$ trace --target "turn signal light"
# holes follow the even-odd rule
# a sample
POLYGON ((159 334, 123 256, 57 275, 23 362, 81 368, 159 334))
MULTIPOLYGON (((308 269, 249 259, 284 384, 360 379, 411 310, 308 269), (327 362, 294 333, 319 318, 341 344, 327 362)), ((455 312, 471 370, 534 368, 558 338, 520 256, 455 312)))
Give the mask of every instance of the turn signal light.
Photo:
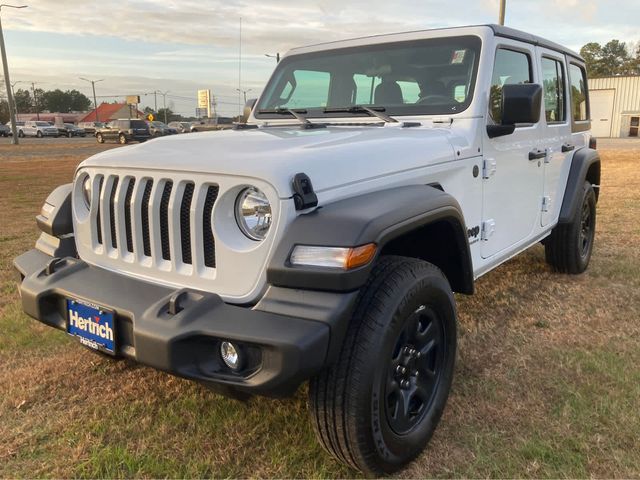
POLYGON ((357 247, 335 247, 309 246, 299 245, 295 247, 290 257, 290 264, 297 266, 311 266, 318 267, 337 268, 345 270, 351 270, 367 264, 374 258, 377 248, 374 242, 357 247))

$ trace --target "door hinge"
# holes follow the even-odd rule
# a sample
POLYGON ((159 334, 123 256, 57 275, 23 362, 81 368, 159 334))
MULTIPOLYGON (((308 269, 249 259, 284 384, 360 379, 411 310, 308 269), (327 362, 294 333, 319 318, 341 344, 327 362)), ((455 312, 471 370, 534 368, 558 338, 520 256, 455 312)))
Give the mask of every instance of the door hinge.
POLYGON ((551 197, 549 196, 544 196, 542 199, 542 209, 541 207, 542 212, 547 212, 550 210, 551 206, 551 197))
POLYGON ((497 167, 497 163, 495 159, 488 158, 483 160, 483 179, 487 179, 494 175, 496 171, 497 167))
POLYGON ((482 224, 482 229, 481 238, 483 241, 487 241, 495 232, 495 221, 496 220, 491 219, 484 221, 482 224))

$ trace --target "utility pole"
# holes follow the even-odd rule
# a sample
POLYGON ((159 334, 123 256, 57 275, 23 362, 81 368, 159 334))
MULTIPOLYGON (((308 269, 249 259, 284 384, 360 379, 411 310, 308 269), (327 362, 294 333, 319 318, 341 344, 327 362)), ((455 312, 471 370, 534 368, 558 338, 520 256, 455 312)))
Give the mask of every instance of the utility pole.
POLYGON ((94 121, 99 122, 98 113, 97 96, 96 98, 95 83, 97 83, 102 81, 105 79, 94 80, 90 80, 82 77, 78 77, 82 80, 91 83, 93 92, 94 104, 94 109, 96 120, 94 121))
POLYGON ((154 93, 154 110, 157 114, 157 90, 156 90, 152 93, 154 93))
POLYGON ((35 82, 32 82, 32 89, 34 100, 34 106, 36 110, 37 120, 40 120, 39 115, 39 109, 37 95, 35 89, 35 82))
MULTIPOLYGON (((3 33, 2 29, 1 20, 0 21, 0 48, 3 65, 4 74, 7 93, 10 116, 12 135, 12 144, 16 145, 19 143, 18 138, 14 106, 15 101, 12 94, 11 84, 10 79, 3 33)), ((14 6, 15 5, 0 4, 0 14, 2 7, 14 8, 19 9, 28 7, 26 5, 14 6)))
POLYGON ((247 93, 253 90, 251 89, 244 90, 236 89, 239 92, 243 94, 244 98, 244 103, 246 106, 247 98, 247 93))
POLYGON ((500 25, 504 25, 505 21, 506 1, 507 0, 500 0, 499 22, 500 25))
POLYGON ((169 92, 169 90, 168 90, 164 92, 158 91, 153 92, 156 93, 156 92, 163 96, 163 102, 164 118, 164 122, 166 125, 167 121, 167 117, 166 100, 166 96, 169 92))

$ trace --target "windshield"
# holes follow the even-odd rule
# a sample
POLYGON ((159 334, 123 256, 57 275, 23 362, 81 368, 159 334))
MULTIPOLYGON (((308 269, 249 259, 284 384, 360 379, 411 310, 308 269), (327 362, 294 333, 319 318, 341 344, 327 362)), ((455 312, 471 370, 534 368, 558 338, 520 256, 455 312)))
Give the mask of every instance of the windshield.
MULTIPOLYGON (((477 36, 461 36, 355 47, 285 57, 278 66, 265 90, 256 110, 256 118, 282 118, 276 110, 287 109, 304 110, 307 117, 342 116, 328 110, 360 105, 373 106, 391 115, 454 114, 465 110, 471 103, 478 65, 481 42, 477 36)), ((346 115, 354 116, 353 110, 346 115)))
POLYGON ((36 126, 47 126, 47 127, 51 126, 51 124, 47 122, 35 122, 36 126))

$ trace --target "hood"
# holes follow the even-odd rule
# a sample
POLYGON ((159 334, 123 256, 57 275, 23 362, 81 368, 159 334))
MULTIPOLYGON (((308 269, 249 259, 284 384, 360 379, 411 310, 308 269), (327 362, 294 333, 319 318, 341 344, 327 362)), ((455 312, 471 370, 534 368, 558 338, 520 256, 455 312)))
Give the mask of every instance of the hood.
POLYGON ((230 175, 261 179, 272 184, 282 199, 292 195, 291 183, 295 174, 302 172, 309 176, 317 193, 399 172, 404 172, 450 160, 455 156, 450 140, 451 132, 446 129, 423 127, 402 128, 400 123, 382 126, 344 126, 302 130, 299 126, 267 127, 255 129, 206 132, 160 138, 140 144, 102 152, 84 161, 80 166, 147 169, 230 175))

